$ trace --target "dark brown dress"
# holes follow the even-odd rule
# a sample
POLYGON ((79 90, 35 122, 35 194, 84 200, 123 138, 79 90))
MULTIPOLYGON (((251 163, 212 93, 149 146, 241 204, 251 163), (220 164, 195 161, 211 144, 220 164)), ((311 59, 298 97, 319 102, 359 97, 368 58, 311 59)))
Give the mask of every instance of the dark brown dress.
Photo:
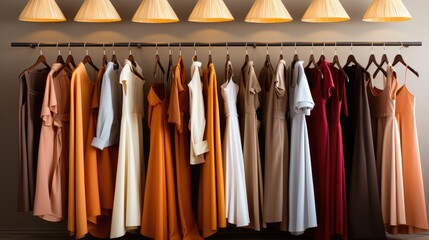
POLYGON ((372 138, 371 122, 369 104, 367 97, 367 86, 370 75, 359 65, 344 68, 349 78, 349 82, 346 82, 346 89, 348 110, 349 116, 342 116, 341 122, 343 134, 344 157, 346 172, 346 181, 348 216, 348 231, 350 239, 386 239, 381 211, 376 172, 374 148, 372 138))
POLYGON ((50 70, 49 68, 39 69, 25 70, 19 77, 19 104, 18 109, 19 113, 18 117, 19 131, 19 135, 18 139, 19 143, 19 157, 18 155, 19 165, 18 194, 18 211, 32 211, 34 204, 35 185, 40 134, 42 124, 41 113, 47 76, 50 70))

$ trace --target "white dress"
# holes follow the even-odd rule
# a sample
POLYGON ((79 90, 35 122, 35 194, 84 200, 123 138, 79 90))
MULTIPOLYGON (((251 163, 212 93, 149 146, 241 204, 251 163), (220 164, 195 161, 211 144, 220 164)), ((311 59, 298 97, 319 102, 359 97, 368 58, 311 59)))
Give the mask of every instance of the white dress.
POLYGON ((202 90, 202 84, 200 74, 201 62, 196 61, 192 63, 191 70, 191 80, 188 84, 189 90, 189 109, 190 119, 188 125, 190 132, 190 164, 194 165, 199 164, 205 162, 204 153, 208 152, 208 144, 206 140, 203 140, 204 136, 205 128, 206 124, 204 102, 202 90))
MULTIPOLYGON (((225 186, 226 208, 226 216, 230 224, 235 224, 239 227, 246 226, 250 223, 247 198, 243 156, 241 139, 238 120, 237 106, 236 106, 239 87, 236 83, 232 82, 232 77, 221 86, 221 92, 224 102, 224 108, 226 121, 223 142, 223 157, 225 165, 225 186)), ((232 65, 229 61, 227 65, 232 65)))
POLYGON ((306 121, 305 116, 309 115, 314 106, 314 104, 305 73, 304 72, 303 61, 297 61, 292 71, 292 75, 289 88, 289 100, 291 124, 290 155, 289 180, 289 232, 296 235, 302 234, 307 228, 317 227, 317 220, 314 193, 309 143, 306 121))
POLYGON ((142 69, 137 65, 134 67, 130 61, 126 60, 120 78, 123 91, 123 101, 121 127, 119 145, 119 152, 114 199, 110 238, 117 238, 125 235, 127 230, 137 229, 141 224, 142 198, 142 183, 144 187, 144 172, 143 135, 142 121, 144 110, 144 96, 143 87, 145 82, 137 76, 134 72, 139 73, 142 77, 142 69))

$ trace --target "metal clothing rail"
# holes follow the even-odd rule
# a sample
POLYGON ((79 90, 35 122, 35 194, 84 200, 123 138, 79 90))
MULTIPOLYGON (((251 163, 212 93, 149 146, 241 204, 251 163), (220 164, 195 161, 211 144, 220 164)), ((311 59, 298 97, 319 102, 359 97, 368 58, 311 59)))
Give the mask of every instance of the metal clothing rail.
POLYGON ((68 42, 64 43, 46 42, 12 42, 10 47, 29 47, 33 48, 40 47, 135 47, 139 48, 144 47, 246 47, 246 46, 255 48, 259 46, 269 46, 300 47, 309 46, 307 47, 316 46, 391 46, 401 46, 405 47, 416 46, 422 46, 422 42, 410 42, 405 41, 403 42, 270 42, 266 43, 262 42, 217 42, 211 43, 203 42, 161 42, 158 43, 154 42, 117 42, 113 43, 111 42, 107 43, 99 42, 68 42))

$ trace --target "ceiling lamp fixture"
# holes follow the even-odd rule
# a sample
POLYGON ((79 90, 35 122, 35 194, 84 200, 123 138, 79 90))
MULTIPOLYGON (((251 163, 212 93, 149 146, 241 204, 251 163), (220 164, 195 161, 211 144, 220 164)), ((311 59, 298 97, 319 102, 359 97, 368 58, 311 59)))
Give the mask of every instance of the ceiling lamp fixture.
POLYGON ((274 23, 289 22, 293 20, 286 8, 283 4, 281 0, 255 0, 255 2, 247 15, 245 19, 246 22, 257 23, 274 23))
POLYGON ((363 17, 363 21, 370 22, 395 22, 411 20, 412 16, 411 15, 401 0, 373 0, 371 4, 363 17))
POLYGON ((110 1, 111 0, 85 0, 78 12, 74 20, 78 22, 118 22, 122 20, 116 10, 110 1))
POLYGON ((133 22, 144 23, 167 23, 178 22, 179 20, 177 16, 171 6, 167 0, 143 0, 137 11, 132 19, 133 22))
POLYGON ((223 0, 198 0, 198 1, 193 10, 188 20, 188 21, 193 22, 222 22, 233 21, 234 19, 233 17, 223 0))
POLYGON ((345 10, 339 1, 340 0, 313 0, 310 4, 304 15, 302 19, 303 22, 323 23, 332 22, 340 22, 349 20, 350 18, 345 10))
POLYGON ((57 4, 55 0, 29 0, 19 17, 19 21, 36 22, 63 22, 67 20, 57 4))

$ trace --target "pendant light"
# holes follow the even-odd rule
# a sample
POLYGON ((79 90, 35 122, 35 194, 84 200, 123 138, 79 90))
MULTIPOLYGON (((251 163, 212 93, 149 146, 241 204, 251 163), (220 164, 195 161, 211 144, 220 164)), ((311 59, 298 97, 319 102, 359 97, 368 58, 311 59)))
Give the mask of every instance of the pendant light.
POLYGON ((67 20, 57 4, 55 0, 29 0, 20 15, 19 18, 20 21, 37 22, 63 22, 67 20))
POLYGON ((146 23, 167 23, 178 22, 179 20, 177 16, 171 6, 167 0, 143 0, 137 11, 132 19, 133 22, 146 23))
POLYGON ((246 22, 257 23, 274 23, 289 22, 293 20, 286 8, 283 4, 281 0, 255 0, 254 4, 247 15, 245 19, 246 22))
POLYGON ((78 12, 74 20, 78 22, 117 22, 122 20, 116 10, 110 1, 111 0, 85 0, 78 12))
POLYGON ((350 18, 345 10, 339 1, 340 0, 313 0, 310 4, 304 15, 302 19, 303 22, 323 23, 330 22, 340 22, 349 20, 350 18))
POLYGON ((234 19, 233 17, 223 0, 198 0, 198 1, 193 10, 187 21, 194 22, 222 22, 233 21, 234 19))
POLYGON ((412 17, 401 0, 373 0, 371 4, 363 17, 363 21, 372 22, 395 22, 411 20, 412 17))

